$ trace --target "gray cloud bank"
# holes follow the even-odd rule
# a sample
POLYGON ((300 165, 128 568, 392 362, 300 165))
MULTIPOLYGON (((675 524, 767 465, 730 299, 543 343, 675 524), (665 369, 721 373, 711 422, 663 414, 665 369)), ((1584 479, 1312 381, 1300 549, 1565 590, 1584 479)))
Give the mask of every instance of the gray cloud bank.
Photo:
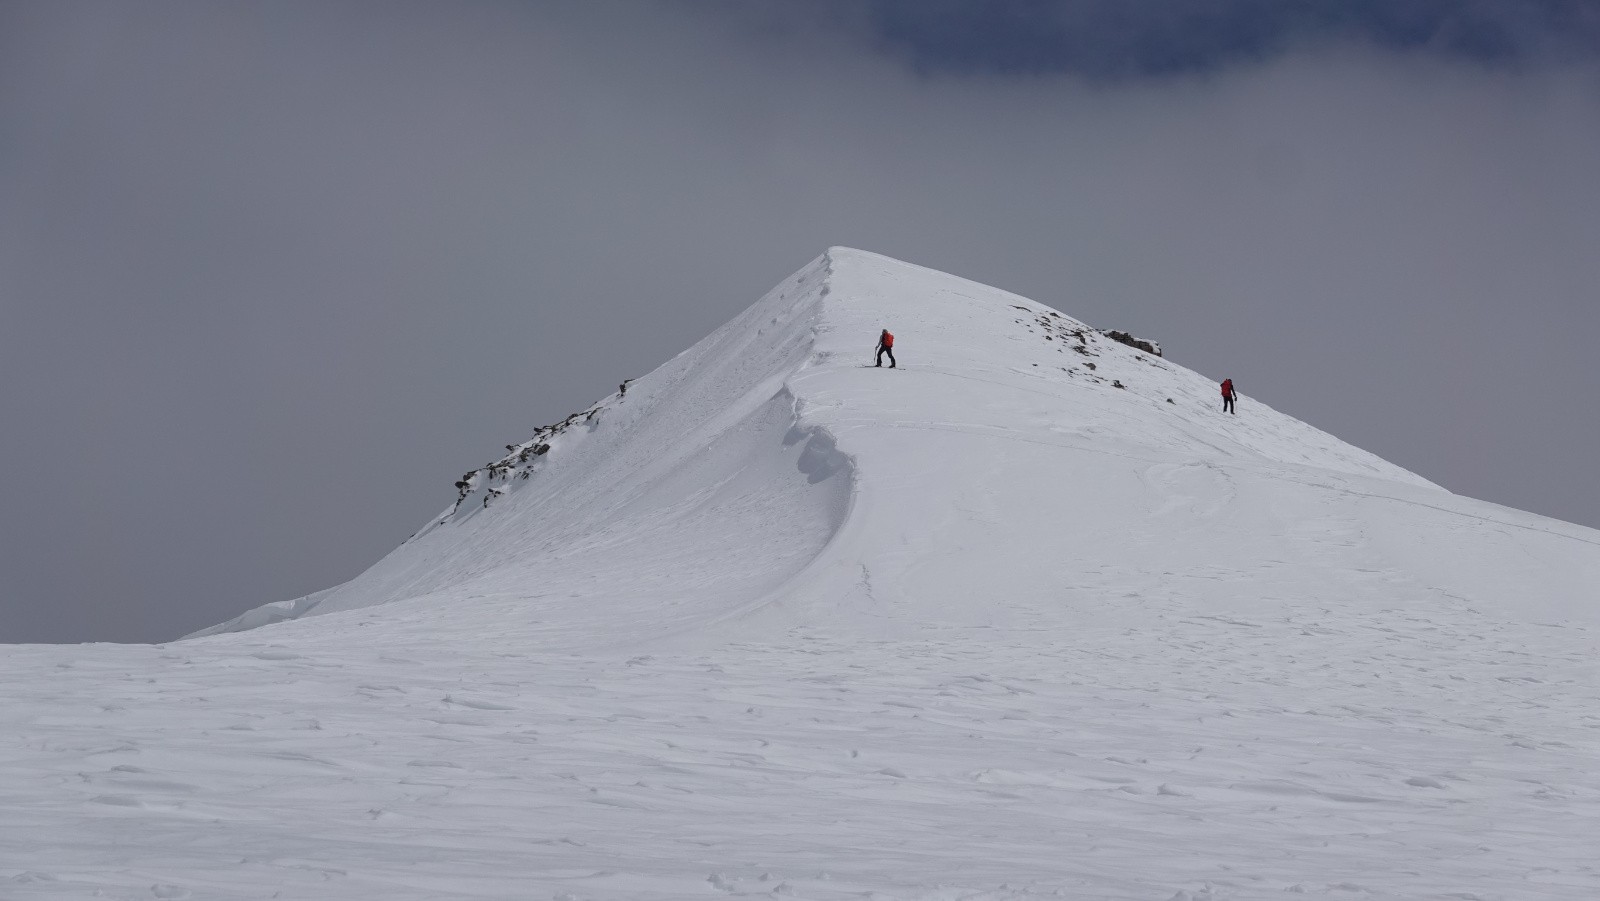
POLYGON ((1067 74, 1107 80, 1203 73, 1342 43, 1504 67, 1593 59, 1600 50, 1600 5, 1592 0, 1222 0, 1012 0, 1001 4, 980 0, 873 0, 823 9, 836 20, 853 20, 886 50, 901 54, 922 71, 933 73, 1067 74))
MULTIPOLYGON (((1090 321, 1162 339, 1173 358, 1460 492, 1600 526, 1600 484, 1588 476, 1600 424, 1592 414, 1600 236, 1600 84, 1592 61, 1567 51, 1514 65, 1342 39, 1187 76, 1114 80, 1048 67, 1021 77, 894 41, 895 3, 877 7, 884 19, 686 4, 10 4, 0 7, 0 455, 9 505, 0 537, 0 641, 159 640, 352 577, 450 502, 457 474, 684 349, 830 243, 864 247, 1016 290, 1090 321)), ((916 323, 897 328, 914 360, 916 323)))

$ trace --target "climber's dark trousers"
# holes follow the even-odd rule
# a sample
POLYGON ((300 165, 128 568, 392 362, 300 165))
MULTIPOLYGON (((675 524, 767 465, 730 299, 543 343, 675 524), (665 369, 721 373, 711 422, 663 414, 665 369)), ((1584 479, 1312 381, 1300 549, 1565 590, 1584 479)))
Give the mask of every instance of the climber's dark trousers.
POLYGON ((1223 409, 1225 412, 1234 413, 1234 398, 1231 396, 1224 396, 1223 401, 1223 409))
POLYGON ((880 346, 877 351, 876 365, 881 367, 883 355, 887 353, 889 357, 891 368, 895 368, 897 364, 891 347, 880 346))

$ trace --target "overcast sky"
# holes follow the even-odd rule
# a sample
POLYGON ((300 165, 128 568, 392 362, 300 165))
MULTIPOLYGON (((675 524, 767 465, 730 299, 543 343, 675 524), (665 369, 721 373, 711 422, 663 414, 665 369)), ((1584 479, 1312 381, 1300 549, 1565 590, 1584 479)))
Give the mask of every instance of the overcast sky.
MULTIPOLYGON (((1161 340, 1171 358, 1461 493, 1600 527, 1596 353, 1600 294, 1600 4, 1586 0, 1127 0, 462 3, 0 2, 0 573, 0 641, 160 640, 352 578, 454 500, 453 480, 543 424, 582 408, 689 346, 833 243, 862 247, 1013 290, 1095 324, 1161 340)), ((899 323, 904 359, 916 363, 915 323, 899 323)))

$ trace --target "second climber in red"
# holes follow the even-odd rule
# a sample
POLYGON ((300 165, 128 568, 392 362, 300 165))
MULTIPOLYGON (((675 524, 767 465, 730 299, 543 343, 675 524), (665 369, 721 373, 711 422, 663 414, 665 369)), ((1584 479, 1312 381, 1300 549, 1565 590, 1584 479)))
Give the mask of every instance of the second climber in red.
POLYGON ((887 353, 890 360, 890 368, 896 368, 896 360, 893 352, 894 336, 885 328, 881 333, 876 350, 876 366, 881 367, 883 355, 887 353))
POLYGON ((1235 392, 1231 377, 1223 381, 1221 385, 1221 393, 1223 400, 1223 410, 1231 414, 1235 412, 1235 392))

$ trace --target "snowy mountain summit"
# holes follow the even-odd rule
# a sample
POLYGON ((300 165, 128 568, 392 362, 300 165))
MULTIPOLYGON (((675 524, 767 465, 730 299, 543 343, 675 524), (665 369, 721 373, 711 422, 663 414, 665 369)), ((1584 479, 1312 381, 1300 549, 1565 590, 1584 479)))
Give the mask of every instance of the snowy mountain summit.
POLYGON ((0 896, 408 901, 478 898, 656 901, 731 896, 799 899, 1229 901, 1309 896, 1341 899, 1600 898, 1594 825, 1600 822, 1599 532, 1456 496, 1246 397, 1224 415, 1215 381, 1027 299, 871 254, 834 248, 694 347, 612 396, 533 433, 457 483, 455 500, 403 545, 347 585, 251 612, 203 637, 161 645, 9 646, 0 657, 0 896), (897 369, 870 365, 882 328, 896 334, 897 369))
POLYGON ((624 390, 535 434, 456 483, 459 499, 393 553, 351 582, 295 601, 268 605, 200 634, 249 628, 286 619, 403 602, 408 616, 478 604, 544 647, 630 646, 670 635, 726 640, 797 627, 898 638, 967 629, 1048 630, 1143 618, 1152 602, 1205 614, 1269 610, 1286 598, 1338 598, 1341 603, 1385 607, 1445 598, 1530 619, 1595 618, 1600 556, 1591 531, 1451 495, 1419 477, 1247 398, 1236 416, 1221 413, 1217 383, 1033 301, 945 274, 857 250, 832 248, 704 340, 624 390), (883 327, 897 334, 900 368, 874 368, 871 350, 883 327), (1527 553, 1506 554, 1507 535, 1527 553))

